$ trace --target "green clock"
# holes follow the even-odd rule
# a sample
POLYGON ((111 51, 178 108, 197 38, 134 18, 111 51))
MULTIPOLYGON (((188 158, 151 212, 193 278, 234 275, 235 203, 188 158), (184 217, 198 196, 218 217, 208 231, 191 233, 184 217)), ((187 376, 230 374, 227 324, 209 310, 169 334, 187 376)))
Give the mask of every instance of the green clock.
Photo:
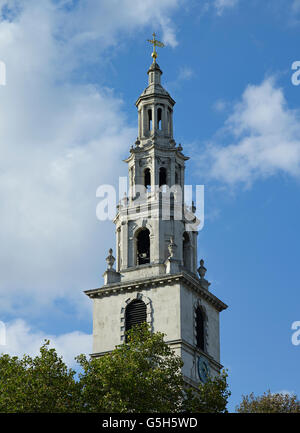
POLYGON ((208 364, 205 358, 201 356, 199 356, 197 365, 198 367, 198 372, 199 378, 202 383, 206 383, 210 374, 208 364))

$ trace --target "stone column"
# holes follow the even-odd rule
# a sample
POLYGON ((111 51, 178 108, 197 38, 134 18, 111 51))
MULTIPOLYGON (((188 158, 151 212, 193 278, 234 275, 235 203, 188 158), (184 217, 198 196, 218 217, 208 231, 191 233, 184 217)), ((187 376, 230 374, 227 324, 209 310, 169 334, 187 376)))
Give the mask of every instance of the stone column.
POLYGON ((145 137, 146 136, 147 126, 147 118, 146 107, 144 106, 142 106, 142 137, 145 137))
POLYGON ((141 138, 142 134, 142 110, 140 110, 142 109, 138 110, 138 137, 141 138))
POLYGON ((170 169, 170 182, 169 186, 172 187, 175 183, 175 160, 172 158, 170 162, 169 171, 170 169))
POLYGON ((154 133, 157 129, 157 108, 154 104, 153 106, 152 111, 152 131, 150 132, 154 133))
POLYGON ((121 267, 121 257, 120 240, 120 235, 121 231, 120 227, 117 227, 116 232, 116 253, 117 257, 116 264, 116 268, 117 272, 119 272, 121 267))
POLYGON ((121 248, 122 264, 122 268, 127 268, 128 266, 128 224, 124 222, 121 226, 121 248))
POLYGON ((166 136, 168 135, 168 130, 167 132, 168 125, 167 116, 167 112, 168 108, 166 104, 164 104, 163 107, 162 123, 162 127, 163 135, 166 136))

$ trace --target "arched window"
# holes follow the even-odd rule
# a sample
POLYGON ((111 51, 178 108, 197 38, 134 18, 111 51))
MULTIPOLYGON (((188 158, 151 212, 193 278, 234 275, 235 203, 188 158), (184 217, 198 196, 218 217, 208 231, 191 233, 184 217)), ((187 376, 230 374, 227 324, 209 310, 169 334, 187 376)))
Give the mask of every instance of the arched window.
POLYGON ((161 167, 159 170, 159 187, 166 185, 167 185, 167 171, 165 167, 161 167))
POLYGON ((143 229, 138 233, 137 238, 137 265, 140 265, 150 263, 150 233, 148 229, 143 229))
POLYGON ((190 240, 189 236, 187 232, 184 232, 183 237, 183 265, 187 270, 191 270, 191 249, 190 240))
POLYGON ((147 190, 149 190, 151 186, 151 173, 149 168, 146 168, 144 172, 144 185, 147 190))
POLYGON ((162 127, 162 109, 160 108, 158 108, 157 113, 157 129, 160 129, 161 131, 162 127))
POLYGON ((151 131, 152 129, 152 110, 150 109, 148 109, 148 130, 151 131))
POLYGON ((146 322, 147 314, 146 304, 141 300, 137 299, 134 300, 128 304, 125 310, 125 341, 127 341, 127 337, 126 332, 130 330, 133 326, 146 322))
POLYGON ((204 351, 205 349, 205 321, 204 314, 201 307, 199 305, 196 309, 196 346, 200 349, 204 351))

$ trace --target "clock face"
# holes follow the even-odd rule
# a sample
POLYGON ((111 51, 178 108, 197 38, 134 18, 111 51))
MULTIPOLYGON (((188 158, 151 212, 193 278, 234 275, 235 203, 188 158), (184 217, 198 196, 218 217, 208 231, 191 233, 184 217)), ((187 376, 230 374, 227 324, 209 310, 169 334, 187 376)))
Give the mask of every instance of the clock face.
POLYGON ((208 364, 206 360, 201 356, 199 356, 198 359, 198 373, 200 380, 202 383, 206 383, 208 378, 210 374, 208 364))

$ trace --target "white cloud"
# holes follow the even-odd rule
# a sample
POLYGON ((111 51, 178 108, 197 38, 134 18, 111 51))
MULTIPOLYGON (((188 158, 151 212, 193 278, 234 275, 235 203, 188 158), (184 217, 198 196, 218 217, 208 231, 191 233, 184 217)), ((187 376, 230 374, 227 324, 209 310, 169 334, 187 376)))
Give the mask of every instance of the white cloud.
POLYGON ((282 89, 278 88, 273 78, 268 78, 259 85, 249 85, 244 92, 241 101, 235 105, 233 112, 227 120, 224 129, 217 134, 218 140, 222 139, 226 140, 229 133, 232 139, 229 144, 224 146, 214 143, 208 145, 204 156, 200 159, 200 163, 207 168, 208 175, 223 182, 233 184, 241 182, 250 185, 254 180, 281 173, 299 178, 300 172, 300 111, 289 109, 282 89))
POLYGON ((74 358, 81 353, 88 355, 92 352, 92 335, 86 334, 82 332, 76 331, 64 334, 58 336, 44 333, 38 330, 33 329, 28 323, 21 319, 17 319, 5 325, 6 327, 6 346, 0 345, 0 353, 6 353, 12 356, 16 356, 21 357, 25 354, 32 356, 32 357, 38 355, 40 347, 44 344, 45 340, 50 340, 50 347, 54 347, 59 355, 63 357, 64 362, 70 367, 74 367, 78 365, 74 358))
MULTIPOLYGON (((177 43, 170 15, 179 6, 179 0, 161 0, 154 9, 152 1, 84 0, 71 8, 72 1, 0 0, 1 15, 0 26, 0 54, 7 67, 7 86, 0 86, 0 148, 1 152, 0 173, 0 240, 1 244, 0 255, 1 280, 0 285, 0 314, 9 313, 13 315, 40 314, 58 298, 73 301, 81 312, 90 306, 90 302, 81 292, 92 285, 101 283, 101 275, 95 280, 95 263, 100 268, 114 235, 113 223, 97 223, 95 212, 97 201, 94 193, 100 183, 115 183, 117 173, 126 174, 126 168, 122 160, 136 137, 136 125, 131 128, 123 111, 122 101, 110 90, 98 86, 79 84, 72 80, 72 73, 81 71, 82 61, 88 69, 88 64, 105 55, 105 49, 119 44, 122 39, 154 23, 162 30, 164 40, 173 46, 177 43)), ((145 70, 145 86, 147 78, 145 70)))
POLYGON ((225 10, 231 8, 235 7, 238 3, 239 0, 215 0, 214 2, 214 6, 218 15, 222 15, 225 10))
POLYGON ((99 1, 93 0, 85 0, 79 3, 67 21, 64 21, 64 28, 63 33, 68 39, 72 34, 72 40, 73 48, 88 42, 97 41, 104 48, 109 45, 116 44, 121 41, 120 32, 128 34, 135 32, 145 26, 152 26, 156 29, 162 30, 163 34, 162 38, 164 42, 172 46, 176 46, 177 44, 174 27, 170 18, 170 14, 180 6, 186 0, 162 0, 154 4, 152 0, 138 0, 134 2, 131 0, 103 0, 99 1))

